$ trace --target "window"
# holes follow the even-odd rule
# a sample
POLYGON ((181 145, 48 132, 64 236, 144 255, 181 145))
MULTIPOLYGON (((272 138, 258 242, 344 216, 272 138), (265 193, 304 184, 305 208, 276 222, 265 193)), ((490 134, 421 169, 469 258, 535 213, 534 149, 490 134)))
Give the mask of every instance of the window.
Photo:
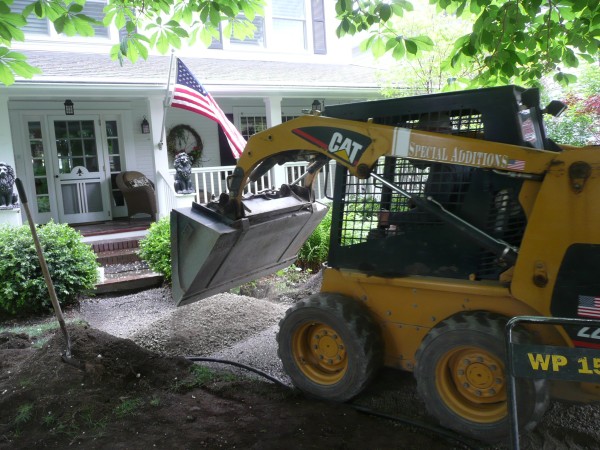
POLYGON ((240 116, 241 129, 241 133, 246 140, 248 140, 250 136, 267 129, 267 120, 266 116, 240 116))
POLYGON ((47 175, 45 161, 45 151, 42 136, 42 129, 40 121, 29 121, 28 126, 29 146, 30 148, 34 182, 35 186, 35 196, 38 213, 45 213, 50 212, 50 202, 47 175))
MULTIPOLYGON (((252 46, 263 47, 265 46, 264 17, 256 16, 252 23, 253 23, 256 28, 255 32, 253 37, 249 37, 243 40, 234 38, 232 34, 230 42, 234 44, 240 44, 252 46)), ((242 15, 237 17, 244 19, 244 16, 242 15)))
MULTIPOLYGON (((256 16, 253 22, 256 29, 253 37, 242 40, 230 36, 229 42, 235 46, 250 46, 288 52, 302 52, 308 50, 312 44, 312 50, 317 54, 326 54, 324 0, 271 0, 270 8, 266 7, 265 16, 256 16), (312 40, 309 40, 309 34, 312 30, 312 40)), ((238 18, 245 18, 241 14, 238 18)))
MULTIPOLYGON (((26 18, 27 24, 22 28, 25 34, 41 36, 52 36, 57 35, 52 24, 47 18, 40 19, 33 12, 26 18)), ((106 1, 98 1, 88 0, 85 4, 82 13, 100 22, 103 18, 103 9, 106 4, 106 1)), ((95 37, 108 39, 110 36, 109 29, 101 25, 91 25, 95 32, 95 37)), ((12 12, 22 12, 26 6, 30 4, 31 0, 15 0, 12 5, 12 12)))
POLYGON ((273 48, 289 50, 302 50, 306 49, 306 21, 304 0, 273 0, 272 5, 272 26, 273 30, 271 42, 273 48))

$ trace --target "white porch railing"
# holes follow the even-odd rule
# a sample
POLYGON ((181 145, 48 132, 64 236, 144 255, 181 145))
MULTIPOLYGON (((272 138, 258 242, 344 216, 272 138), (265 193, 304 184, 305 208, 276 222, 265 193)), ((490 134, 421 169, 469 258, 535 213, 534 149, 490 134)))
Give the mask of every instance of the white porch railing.
MULTIPOLYGON (((217 167, 201 167, 192 169, 193 181, 195 192, 195 202, 204 204, 213 199, 217 198, 223 193, 227 193, 227 177, 232 174, 235 166, 221 166, 217 167)), ((308 166, 308 162, 294 162, 278 166, 255 182, 249 184, 245 189, 244 194, 256 193, 269 188, 278 188, 273 184, 276 178, 288 184, 294 182, 304 175, 308 166), (275 176, 274 171, 283 171, 279 176, 275 176)), ((181 201, 185 197, 191 202, 190 196, 183 196, 175 193, 173 186, 175 170, 171 169, 167 171, 158 170, 157 185, 157 194, 159 198, 159 212, 161 217, 168 215, 171 210, 182 206, 181 201)), ((322 200, 332 196, 334 184, 336 163, 332 160, 319 173, 313 184, 316 200, 322 200)), ((371 179, 359 180, 353 177, 348 184, 348 188, 362 193, 376 193, 377 191, 371 179)))
POLYGON ((176 195, 173 184, 173 177, 171 174, 159 169, 157 172, 156 183, 156 193, 158 201, 158 214, 161 218, 169 215, 171 210, 178 207, 176 195))

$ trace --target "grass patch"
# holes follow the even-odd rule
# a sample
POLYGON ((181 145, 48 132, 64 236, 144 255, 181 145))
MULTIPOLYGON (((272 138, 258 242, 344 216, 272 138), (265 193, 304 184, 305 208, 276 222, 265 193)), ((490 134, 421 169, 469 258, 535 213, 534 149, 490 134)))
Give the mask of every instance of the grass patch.
MULTIPOLYGON (((30 340, 33 341, 33 348, 39 348, 45 344, 53 333, 60 329, 60 323, 56 320, 48 320, 43 322, 30 325, 0 326, 0 333, 24 334, 28 335, 30 340)), ((66 325, 83 327, 88 326, 87 322, 81 319, 70 319, 65 321, 66 325)))
POLYGON ((213 383, 220 382, 231 382, 238 381, 239 377, 227 372, 216 372, 211 369, 201 365, 196 364, 191 367, 191 376, 184 380, 179 381, 173 386, 173 390, 177 392, 181 392, 197 388, 206 387, 213 383))
POLYGON ((16 425, 22 425, 30 421, 32 417, 33 413, 33 409, 34 405, 30 403, 27 403, 20 406, 17 411, 14 421, 16 425))
MULTIPOLYGON (((0 333, 5 332, 17 334, 21 333, 26 334, 32 338, 36 338, 57 330, 61 327, 57 320, 51 320, 49 321, 32 325, 6 326, 0 326, 0 333)), ((85 326, 89 325, 84 320, 78 319, 65 320, 66 325, 85 326)))
POLYGON ((140 398, 136 399, 124 399, 114 410, 114 414, 119 418, 121 418, 135 414, 138 409, 142 406, 143 402, 140 398))

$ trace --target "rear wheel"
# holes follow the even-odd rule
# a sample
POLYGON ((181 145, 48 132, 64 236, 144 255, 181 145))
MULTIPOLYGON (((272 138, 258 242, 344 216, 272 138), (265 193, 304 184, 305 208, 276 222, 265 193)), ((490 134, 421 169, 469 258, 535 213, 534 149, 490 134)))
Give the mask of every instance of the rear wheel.
POLYGON ((366 307, 355 300, 338 294, 319 293, 297 304, 288 310, 281 322, 277 338, 279 347, 278 354, 287 373, 296 387, 309 395, 324 399, 336 401, 346 401, 354 397, 364 389, 381 365, 383 352, 379 329, 366 307))
MULTIPOLYGON (((424 400, 429 412, 439 420, 442 425, 474 438, 489 442, 496 442, 510 435, 507 404, 507 376, 505 368, 505 358, 504 329, 507 319, 491 314, 478 312, 453 317, 436 326, 424 339, 416 355, 417 363, 414 373, 419 393, 424 400)), ((542 417, 549 404, 549 393, 545 380, 517 379, 519 428, 526 430, 532 429, 542 417)), ((516 340, 523 342, 527 337, 523 330, 515 334, 516 340)))

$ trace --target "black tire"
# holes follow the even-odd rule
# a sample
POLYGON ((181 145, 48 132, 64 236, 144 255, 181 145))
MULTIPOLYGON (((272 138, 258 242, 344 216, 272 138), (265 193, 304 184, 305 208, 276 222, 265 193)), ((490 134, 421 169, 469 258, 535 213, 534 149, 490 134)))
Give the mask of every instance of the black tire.
MULTIPOLYGON (((415 375, 418 390, 430 414, 437 418, 441 425, 473 438, 492 443, 508 438, 510 424, 507 409, 507 376, 505 368, 506 356, 504 334, 507 318, 484 312, 462 314, 449 318, 430 331, 423 341, 416 355, 415 375)), ((533 429, 544 414, 549 404, 549 393, 547 380, 517 379, 519 429, 527 431, 533 429)), ((523 330, 515 330, 515 342, 527 342, 528 334, 523 330)))
POLYGON ((285 370, 296 387, 310 396, 333 401, 344 402, 356 396, 366 387, 382 364, 383 358, 383 350, 379 327, 371 317, 366 307, 357 301, 342 295, 329 293, 319 293, 297 304, 288 310, 281 321, 277 336, 279 357, 285 370))

